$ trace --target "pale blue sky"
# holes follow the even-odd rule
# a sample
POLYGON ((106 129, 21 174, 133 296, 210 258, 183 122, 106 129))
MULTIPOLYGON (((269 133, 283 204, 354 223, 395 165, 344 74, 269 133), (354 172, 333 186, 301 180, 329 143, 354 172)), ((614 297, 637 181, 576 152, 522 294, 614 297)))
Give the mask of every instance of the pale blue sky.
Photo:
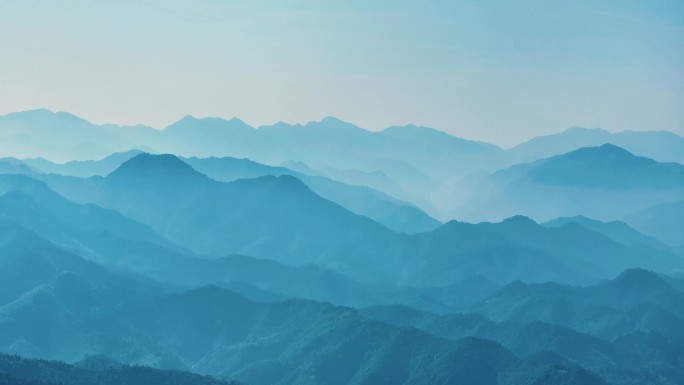
POLYGON ((142 123, 161 128, 184 115, 238 117, 255 126, 284 121, 294 124, 332 115, 372 130, 409 122, 430 126, 467 138, 480 139, 507 146, 540 134, 556 132, 573 125, 620 130, 667 129, 684 135, 684 2, 619 0, 569 1, 522 0, 516 1, 168 1, 72 1, 0 0, 0 114, 39 107, 72 112, 97 123, 142 123))

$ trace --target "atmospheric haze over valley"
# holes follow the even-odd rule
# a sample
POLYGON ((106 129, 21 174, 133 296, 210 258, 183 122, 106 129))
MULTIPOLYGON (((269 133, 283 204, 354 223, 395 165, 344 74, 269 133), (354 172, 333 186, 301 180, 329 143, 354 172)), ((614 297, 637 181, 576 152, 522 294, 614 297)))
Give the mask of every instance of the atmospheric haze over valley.
POLYGON ((502 385, 684 385, 684 72, 684 8, 676 1, 476 2, 290 2, 152 1, 90 2, 71 0, 63 2, 0 2, 0 306, 0 385, 238 385, 451 384, 502 385))
POLYGON ((560 133, 534 138, 510 149, 458 138, 434 129, 409 125, 372 132, 331 117, 302 125, 279 125, 255 129, 236 119, 186 117, 164 129, 93 124, 71 114, 40 109, 0 116, 1 151, 8 156, 0 159, 0 211, 1 241, 0 349, 8 355, 0 368, 13 378, 44 381, 112 381, 137 375, 127 364, 182 372, 149 372, 147 381, 200 381, 181 373, 192 372, 249 384, 292 383, 574 383, 679 383, 684 377, 684 244, 684 138, 668 132, 617 132, 574 127, 560 133), (81 369, 57 365, 27 372, 35 358, 64 361, 81 369))

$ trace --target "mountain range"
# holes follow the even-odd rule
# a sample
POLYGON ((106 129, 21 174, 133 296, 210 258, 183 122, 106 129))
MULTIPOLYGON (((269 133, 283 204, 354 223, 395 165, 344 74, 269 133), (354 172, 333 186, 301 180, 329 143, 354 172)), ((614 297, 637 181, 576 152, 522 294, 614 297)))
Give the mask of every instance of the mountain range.
MULTIPOLYGON (((483 173, 490 173, 518 163, 534 161, 577 149, 611 143, 637 155, 651 158, 661 162, 683 162, 684 138, 668 132, 622 132, 614 134, 598 129, 572 128, 560 134, 537 138, 508 150, 486 143, 461 139, 431 128, 409 125, 372 132, 335 118, 329 118, 301 125, 278 124, 254 128, 237 119, 201 118, 187 116, 161 130, 143 126, 96 125, 68 113, 34 110, 0 116, 0 153, 19 158, 45 158, 58 162, 81 161, 67 164, 61 169, 78 168, 79 176, 102 175, 113 168, 91 166, 88 160, 105 158, 115 152, 126 152, 133 149, 156 153, 172 153, 185 157, 221 157, 248 158, 267 165, 302 164, 318 175, 350 184, 363 185, 405 202, 409 202, 443 223, 455 216, 472 221, 472 216, 458 211, 473 193, 462 178, 483 173)), ((28 161, 45 172, 52 172, 50 165, 40 159, 28 161)), ((516 213, 534 216, 525 211, 516 213)))
POLYGON ((298 125, 284 124, 255 128, 239 120, 186 117, 162 130, 141 126, 96 125, 69 114, 38 110, 0 116, 0 384, 190 383, 207 384, 549 384, 676 385, 684 382, 684 179, 680 136, 664 132, 620 132, 574 128, 508 149, 458 138, 431 128, 409 125, 372 132, 334 118, 298 125))
MULTIPOLYGON (((681 200, 684 195, 684 165, 677 163, 661 163, 648 158, 637 156, 623 149, 610 144, 597 147, 583 148, 530 163, 519 164, 472 181, 476 193, 456 211, 456 215, 473 220, 498 220, 522 212, 538 221, 548 221, 558 217, 581 215, 605 221, 621 220, 639 211, 661 204, 681 200)), ((654 232, 649 234, 658 238, 654 232)))
MULTIPOLYGON (((164 369, 184 369, 217 376, 229 376, 248 383, 297 383, 314 380, 318 383, 417 383, 427 381, 446 384, 467 382, 488 383, 533 383, 541 378, 553 379, 552 383, 603 383, 597 377, 577 367, 551 366, 521 359, 495 343, 473 338, 452 342, 410 329, 399 328, 367 319, 355 310, 304 300, 291 300, 271 303, 255 302, 225 289, 208 287, 167 294, 161 289, 139 290, 112 277, 111 283, 90 274, 64 270, 45 280, 7 304, 0 306, 0 348, 9 353, 72 361, 84 360, 88 355, 103 355, 115 361, 151 365, 164 369), (487 366, 487 371, 475 369, 487 366)), ((34 250, 49 259, 53 252, 34 250)), ((76 264, 89 265, 86 261, 73 257, 76 264)))
POLYGON ((529 161, 544 158, 571 151, 578 148, 599 146, 605 143, 611 143, 638 155, 654 159, 660 162, 673 162, 684 163, 684 138, 667 131, 623 131, 614 133, 598 128, 587 128, 575 126, 560 133, 540 136, 513 147, 510 152, 516 156, 519 161, 529 161))
POLYGON ((317 195, 299 180, 289 175, 269 176, 220 183, 200 173, 175 156, 139 154, 105 177, 77 178, 48 174, 42 179, 59 193, 81 204, 94 203, 109 210, 115 210, 151 228, 158 236, 156 240, 147 239, 148 243, 165 245, 159 239, 167 239, 175 245, 168 248, 214 258, 235 254, 271 259, 290 265, 315 264, 367 283, 384 284, 394 282, 422 286, 429 282, 438 285, 450 285, 477 273, 497 283, 505 283, 518 278, 534 281, 555 280, 570 283, 578 283, 611 276, 626 268, 642 266, 661 271, 669 271, 681 265, 681 258, 669 250, 641 247, 637 250, 579 226, 547 229, 521 217, 496 224, 471 224, 451 222, 433 231, 414 235, 397 233, 370 219, 353 213, 317 195), (556 249, 560 243, 567 245, 560 254, 556 249), (593 241, 577 242, 587 237, 593 241))
MULTIPOLYGON (((441 224, 411 203, 397 199, 369 187, 342 183, 323 176, 305 174, 282 167, 267 166, 250 160, 226 157, 222 158, 201 158, 193 157, 182 159, 197 170, 217 180, 228 182, 240 179, 248 179, 264 176, 274 176, 289 175, 297 177, 318 194, 356 213, 370 217, 393 230, 410 233, 433 230, 441 224)), ((80 177, 105 176, 113 171, 126 161, 142 153, 139 149, 121 153, 116 153, 97 161, 73 161, 62 164, 54 163, 41 158, 20 160, 11 158, 0 159, 0 167, 5 166, 5 173, 18 173, 35 176, 44 173, 80 177)))
POLYGON ((681 315, 675 316, 668 311, 678 312, 682 294, 657 275, 644 271, 625 271, 614 280, 587 288, 566 288, 547 285, 537 291, 511 284, 465 313, 435 314, 398 305, 382 306, 363 309, 364 314, 374 319, 405 327, 415 327, 428 333, 453 340, 469 336, 492 339, 522 356, 541 356, 560 362, 575 362, 597 373, 610 382, 632 381, 640 383, 680 383, 684 378, 681 364, 684 359, 684 351, 677 342, 663 336, 673 337, 672 331, 681 323, 681 315), (518 305, 524 308, 502 308, 497 305, 508 301, 501 297, 515 296, 518 305), (610 290, 624 290, 624 303, 614 304, 610 290), (635 330, 625 329, 625 322, 628 318, 635 330), (596 320, 598 324, 587 327, 586 319, 596 320), (663 294, 668 300, 653 300, 663 294), (494 321, 482 314, 486 314, 499 320, 494 321), (522 320, 523 314, 531 316, 522 320), (655 303, 659 310, 653 310, 655 303), (621 335, 615 338, 616 331, 621 335), (582 301, 581 297, 591 299, 582 301))
MULTIPOLYGON (((656 383, 675 383, 682 378, 681 366, 676 365, 684 355, 664 356, 667 352, 680 351, 683 293, 662 276, 642 270, 630 270, 609 281, 585 288, 544 284, 528 285, 513 283, 468 307, 481 315, 437 315, 405 308, 380 307, 357 310, 304 300, 255 302, 226 289, 211 287, 168 293, 164 287, 109 272, 71 254, 72 266, 53 266, 54 275, 39 277, 14 300, 0 306, 0 347, 9 353, 78 362, 93 356, 106 356, 108 361, 151 365, 164 369, 184 369, 217 376, 229 376, 248 383, 296 383, 311 380, 321 383, 425 383, 429 377, 431 383, 534 383, 557 384, 625 383, 624 378, 654 379, 665 366, 670 371, 656 383), (603 321, 589 326, 582 318, 597 317, 597 311, 603 321), (574 307, 561 312, 557 304, 565 302, 574 307), (664 358, 645 360, 651 351, 664 358), (582 369, 577 364, 599 373, 598 377, 582 369), (622 300, 615 304, 615 292, 621 292, 622 300), (497 341, 515 352, 520 358, 490 339, 497 341), (438 354, 439 360, 418 360, 438 354), (77 270, 74 266, 89 266, 89 270, 77 270)), ((33 254, 50 261, 56 253, 53 246, 34 239, 30 243, 21 238, 36 236, 8 222, 11 230, 2 233, 13 235, 3 243, 24 247, 31 244, 33 254)), ((2 263, 28 263, 22 258, 12 261, 2 258, 2 263)), ((17 271, 16 265, 7 265, 3 271, 17 271)), ((28 270, 26 275, 36 275, 35 270, 28 270)))

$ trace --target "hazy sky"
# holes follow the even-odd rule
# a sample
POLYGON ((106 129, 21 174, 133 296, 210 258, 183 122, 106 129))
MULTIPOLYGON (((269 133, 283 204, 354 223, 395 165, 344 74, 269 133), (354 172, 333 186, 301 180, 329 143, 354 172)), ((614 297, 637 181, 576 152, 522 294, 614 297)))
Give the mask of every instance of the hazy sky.
POLYGON ((409 122, 441 129, 460 136, 510 145, 539 134, 556 132, 574 125, 620 130, 668 129, 684 135, 684 1, 583 0, 439 1, 139 1, 0 0, 0 113, 43 107, 71 112, 97 123, 142 123, 161 128, 184 115, 238 117, 255 126, 284 121, 295 124, 332 115, 372 130, 409 122))

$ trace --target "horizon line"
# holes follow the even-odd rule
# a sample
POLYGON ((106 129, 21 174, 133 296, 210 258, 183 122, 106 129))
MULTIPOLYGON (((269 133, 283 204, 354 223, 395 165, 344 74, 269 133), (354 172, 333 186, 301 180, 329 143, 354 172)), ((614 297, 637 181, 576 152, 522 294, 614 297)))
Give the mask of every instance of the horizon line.
POLYGON ((516 144, 506 146, 479 139, 475 139, 459 136, 442 129, 418 124, 411 122, 403 124, 396 124, 387 126, 378 130, 369 129, 346 120, 332 115, 328 115, 323 117, 318 120, 308 120, 304 122, 291 123, 280 120, 271 124, 253 125, 236 116, 230 118, 218 116, 203 116, 199 117, 191 114, 186 114, 166 125, 160 128, 160 127, 143 123, 125 124, 110 122, 99 123, 68 111, 53 109, 46 107, 39 107, 24 110, 8 112, 0 116, 0 118, 5 118, 11 115, 45 111, 54 115, 65 114, 83 121, 89 124, 97 126, 115 126, 121 128, 143 127, 161 132, 185 119, 190 118, 197 120, 215 119, 227 122, 239 122, 255 130, 273 127, 279 125, 284 125, 292 127, 300 126, 301 127, 314 123, 321 123, 327 120, 333 120, 350 125, 358 129, 371 133, 380 133, 392 128, 403 127, 412 127, 428 129, 444 134, 454 138, 468 141, 492 145, 500 148, 504 150, 509 150, 537 138, 558 135, 573 129, 581 129, 589 131, 601 131, 606 132, 612 135, 616 134, 633 132, 634 133, 658 132, 667 133, 684 138, 684 137, 676 132, 669 130, 613 130, 600 127, 586 127, 579 125, 573 125, 556 132, 540 135, 530 137, 516 144))

